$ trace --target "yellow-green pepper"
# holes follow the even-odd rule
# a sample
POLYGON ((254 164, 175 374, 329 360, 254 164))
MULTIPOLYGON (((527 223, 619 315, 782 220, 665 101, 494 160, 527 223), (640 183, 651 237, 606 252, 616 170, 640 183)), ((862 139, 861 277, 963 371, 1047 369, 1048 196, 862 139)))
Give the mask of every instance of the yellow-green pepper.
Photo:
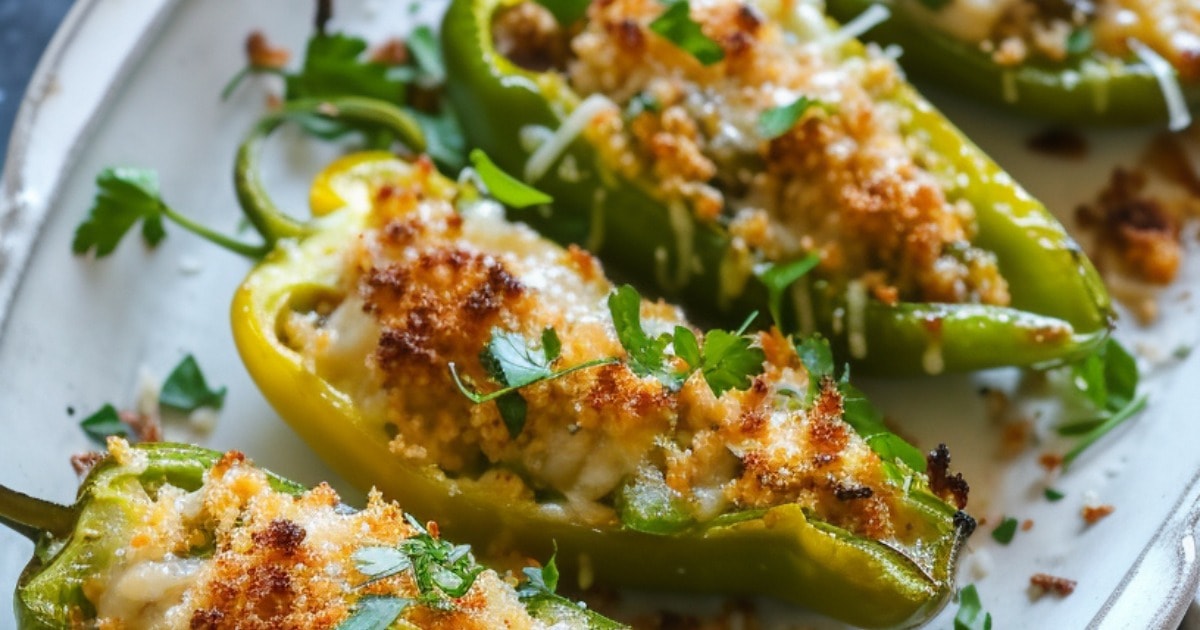
MULTIPOLYGON (((879 627, 918 623, 939 610, 953 590, 956 551, 975 525, 970 517, 931 495, 924 476, 897 461, 888 464, 909 483, 898 508, 898 530, 910 532, 922 550, 920 560, 882 541, 860 537, 825 523, 796 503, 724 515, 712 520, 652 534, 653 525, 621 523, 600 526, 573 521, 553 501, 509 498, 470 478, 451 478, 433 464, 418 464, 393 454, 385 419, 367 415, 349 394, 322 377, 282 331, 290 311, 310 312, 317 302, 338 300, 344 249, 366 228, 378 185, 402 188, 416 167, 383 153, 345 157, 318 176, 310 197, 315 219, 304 225, 283 218, 255 184, 257 147, 280 116, 261 124, 240 153, 238 177, 244 208, 257 226, 290 225, 282 235, 264 231, 267 241, 279 243, 248 276, 235 295, 232 308, 233 335, 246 368, 274 408, 327 463, 359 487, 377 487, 422 517, 436 518, 445 532, 490 552, 516 549, 528 554, 548 554, 554 543, 566 576, 578 576, 580 582, 680 591, 777 597, 861 626, 879 627)), ((456 185, 434 173, 426 189, 457 196, 456 185)), ((334 102, 325 112, 346 112, 334 102)))

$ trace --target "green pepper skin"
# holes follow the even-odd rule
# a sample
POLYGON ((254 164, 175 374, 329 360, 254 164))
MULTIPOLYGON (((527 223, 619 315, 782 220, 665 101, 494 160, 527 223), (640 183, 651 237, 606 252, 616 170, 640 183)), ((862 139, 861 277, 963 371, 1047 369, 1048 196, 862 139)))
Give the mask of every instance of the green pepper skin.
MULTIPOLYGON (((134 484, 148 489, 167 484, 192 492, 202 485, 205 472, 220 460, 223 453, 191 445, 167 443, 143 443, 132 448, 146 456, 148 466, 139 474, 119 465, 109 456, 93 468, 80 487, 73 510, 78 517, 71 532, 62 538, 45 532, 36 543, 34 556, 20 577, 14 599, 17 627, 26 630, 58 630, 79 625, 81 612, 86 620, 95 614, 82 589, 85 576, 95 575, 111 563, 114 550, 127 542, 120 534, 130 530, 138 516, 130 508, 127 496, 134 484)), ((568 621, 569 627, 589 630, 620 630, 624 626, 557 595, 539 594, 523 601, 532 615, 551 624, 557 621, 568 621)), ((264 470, 273 490, 299 496, 309 488, 264 470)))
MULTIPOLYGON (((921 17, 901 3, 872 0, 827 0, 827 11, 836 19, 847 22, 874 4, 886 5, 892 16, 869 31, 865 38, 878 43, 900 45, 904 51, 899 61, 914 76, 943 84, 961 94, 996 104, 1029 117, 1078 125, 1135 125, 1165 123, 1168 119, 1167 105, 1156 78, 1144 63, 1099 58, 1094 54, 1075 55, 1060 63, 1038 59, 1013 67, 1005 67, 995 63, 988 53, 921 22, 921 17)), ((1200 108, 1200 82, 1180 82, 1184 95, 1190 109, 1200 108)))
MULTIPOLYGON (((1026 193, 928 103, 906 86, 895 97, 914 113, 904 132, 922 136, 945 163, 929 165, 937 173, 967 180, 963 195, 975 205, 979 230, 975 245, 995 253, 1012 295, 1011 308, 971 305, 902 303, 892 308, 870 299, 865 314, 866 356, 855 359, 855 366, 873 374, 908 375, 941 371, 956 372, 1003 366, 1051 366, 1088 355, 1107 336, 1111 315, 1108 295, 1093 266, 1046 208, 1026 193)), ((555 129, 580 101, 558 74, 528 72, 514 65, 494 50, 489 25, 495 10, 513 0, 453 0, 443 25, 444 52, 449 73, 448 90, 470 141, 510 173, 521 173, 531 153, 521 148, 520 129, 531 124, 555 129)), ((594 147, 578 136, 565 152, 577 163, 580 177, 565 181, 554 167, 533 184, 556 199, 549 213, 523 210, 511 214, 559 242, 583 243, 608 264, 647 287, 656 273, 655 251, 663 247, 670 255, 669 269, 678 270, 678 249, 669 209, 655 195, 650 181, 627 181, 605 169, 594 147)), ((721 266, 738 262, 728 234, 718 225, 697 222, 688 212, 693 258, 701 261, 701 270, 682 266, 690 274, 682 288, 658 283, 659 291, 678 294, 686 303, 733 326, 753 310, 765 312, 767 290, 755 277, 746 277, 740 293, 722 298, 721 266)), ((815 329, 829 337, 841 357, 847 357, 847 327, 834 321, 836 312, 845 308, 844 287, 813 281, 809 285, 815 329)), ((808 335, 815 330, 801 323, 790 299, 784 299, 782 329, 808 335)), ((862 50, 859 43, 845 43, 851 55, 862 50)))

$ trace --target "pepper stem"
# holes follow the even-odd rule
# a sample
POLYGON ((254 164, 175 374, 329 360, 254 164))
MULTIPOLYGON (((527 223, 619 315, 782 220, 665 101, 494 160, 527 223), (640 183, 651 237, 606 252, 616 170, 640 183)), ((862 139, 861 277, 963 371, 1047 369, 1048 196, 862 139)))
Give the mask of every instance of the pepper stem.
POLYGON ((280 110, 262 118, 239 147, 235 164, 234 181, 239 202, 247 218, 264 239, 268 252, 280 238, 303 237, 311 231, 310 226, 286 214, 270 198, 260 177, 259 159, 266 141, 270 134, 287 121, 314 117, 363 124, 376 125, 392 133, 411 150, 419 153, 425 150, 424 136, 418 123, 412 116, 395 105, 375 99, 356 97, 331 99, 302 99, 288 103, 280 110))
POLYGON ((71 534, 74 529, 78 516, 74 508, 34 498, 0 484, 0 523, 9 527, 36 542, 42 532, 47 532, 57 537, 65 537, 71 534))

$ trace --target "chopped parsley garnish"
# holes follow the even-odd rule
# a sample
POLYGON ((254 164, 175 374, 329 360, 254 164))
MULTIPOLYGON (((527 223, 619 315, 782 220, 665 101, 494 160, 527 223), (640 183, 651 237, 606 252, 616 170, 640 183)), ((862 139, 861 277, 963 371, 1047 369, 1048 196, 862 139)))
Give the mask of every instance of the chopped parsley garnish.
POLYGON ((1062 492, 1053 488, 1048 487, 1045 488, 1043 493, 1045 498, 1049 501, 1056 502, 1064 498, 1065 494, 1062 492))
POLYGON ((1071 368, 1074 386, 1096 410, 1096 416, 1066 423, 1058 427, 1059 434, 1080 437, 1074 446, 1064 455, 1063 466, 1067 466, 1089 446, 1135 415, 1145 407, 1147 395, 1137 395, 1139 376, 1135 358, 1114 339, 1109 338, 1101 349, 1075 365, 1071 368))
MULTIPOLYGON (((218 410, 222 407, 227 390, 224 386, 214 390, 209 388, 195 358, 189 353, 169 374, 160 391, 158 400, 160 407, 186 413, 194 411, 201 407, 210 407, 218 410)), ((101 409, 80 422, 81 429, 93 440, 102 443, 110 436, 133 437, 134 431, 121 417, 120 413, 112 404, 106 404, 101 409)))
POLYGON ((1092 50, 1094 43, 1094 36, 1092 30, 1084 25, 1073 30, 1068 37, 1066 43, 1066 50, 1069 55, 1082 55, 1092 50))
POLYGON ((172 210, 161 198, 157 173, 152 170, 128 167, 104 168, 96 178, 97 194, 87 217, 76 229, 72 243, 72 252, 82 255, 92 251, 98 259, 110 255, 125 235, 140 221, 143 241, 151 248, 156 247, 165 237, 164 219, 169 220, 203 238, 226 249, 245 256, 257 258, 263 253, 262 247, 243 243, 213 231, 172 210))
POLYGON ((723 48, 715 41, 704 34, 700 25, 691 18, 688 0, 673 0, 664 13, 650 23, 649 27, 652 31, 668 40, 695 58, 702 64, 707 66, 722 61, 725 55, 723 48))
POLYGON ((222 407, 227 390, 223 386, 213 390, 209 387, 194 357, 189 353, 169 374, 161 389, 159 401, 162 406, 184 412, 190 412, 201 407, 210 407, 218 410, 222 407))
MULTIPOLYGON (((751 346, 752 338, 743 334, 753 320, 754 314, 736 331, 711 330, 699 341, 692 330, 683 326, 676 326, 673 332, 651 337, 641 326, 641 297, 631 286, 624 285, 609 296, 608 303, 617 336, 627 354, 624 362, 639 377, 653 376, 671 390, 677 390, 692 373, 699 371, 716 397, 731 389, 746 389, 753 378, 762 372, 765 356, 762 350, 751 346), (686 369, 677 369, 675 357, 686 363, 686 369), (666 351, 673 344, 674 354, 666 351)), ((526 421, 527 405, 518 390, 538 382, 552 380, 579 370, 623 362, 618 357, 596 359, 561 370, 553 370, 553 364, 561 352, 561 342, 555 329, 548 328, 541 333, 540 344, 535 344, 520 333, 495 328, 479 359, 492 381, 501 384, 502 388, 483 395, 465 382, 452 362, 449 367, 452 377, 461 393, 477 404, 495 401, 511 437, 520 436, 526 421)))
MULTIPOLYGON (((416 118, 426 138, 426 151, 444 172, 457 172, 466 163, 465 142, 455 115, 439 91, 446 78, 446 69, 437 35, 429 26, 418 26, 405 41, 388 45, 402 46, 407 53, 407 61, 386 62, 368 55, 368 41, 355 36, 325 33, 324 24, 330 15, 321 16, 323 11, 333 11, 330 3, 323 3, 319 10, 317 32, 309 38, 301 68, 294 72, 286 72, 278 67, 255 64, 253 58, 228 85, 222 96, 227 96, 248 73, 282 74, 285 84, 285 100, 290 101, 306 98, 325 99, 353 96, 383 100, 400 106, 416 118)), ((395 137, 374 124, 350 122, 316 115, 295 117, 308 133, 320 138, 335 139, 352 132, 360 132, 369 148, 387 149, 395 137)))
POLYGON ((417 587, 418 597, 415 601, 391 596, 377 596, 382 599, 405 601, 389 622, 394 620, 410 602, 445 610, 452 608, 453 604, 450 600, 464 596, 474 584, 475 578, 487 568, 476 563, 469 545, 457 545, 434 536, 411 515, 405 514, 406 520, 418 532, 395 547, 367 547, 357 550, 353 555, 358 571, 368 578, 362 586, 408 571, 417 587))
POLYGON ((99 410, 81 421, 80 426, 87 436, 102 445, 109 436, 129 437, 130 433, 129 427, 121 420, 118 412, 112 404, 106 404, 99 410))
POLYGON ((743 334, 754 318, 753 313, 736 332, 715 329, 707 332, 701 346, 691 329, 677 325, 672 334, 665 333, 652 337, 642 328, 640 315, 641 297, 633 287, 625 285, 609 296, 609 306, 618 338, 629 357, 629 367, 639 376, 653 376, 670 389, 677 390, 693 372, 700 371, 716 397, 731 389, 746 389, 750 384, 750 379, 761 373, 765 356, 762 350, 751 346, 751 340, 743 334), (687 364, 688 370, 677 370, 672 357, 681 358, 687 364), (666 352, 668 345, 673 347, 674 354, 666 352))
POLYGON ((1005 545, 1009 544, 1013 539, 1018 526, 1018 522, 1016 518, 1012 517, 1005 517, 1002 521, 991 533, 992 538, 998 542, 1005 545))
POLYGON ((757 129, 759 134, 763 139, 772 140, 785 134, 792 129, 795 125, 812 106, 818 105, 819 101, 802 95, 791 103, 767 109, 761 113, 757 122, 757 129))
MULTIPOLYGON (((641 297, 632 286, 623 285, 608 297, 608 304, 619 341, 628 354, 628 365, 639 377, 654 376, 673 390, 682 384, 681 375, 671 366, 670 357, 665 348, 672 343, 672 335, 662 334, 656 337, 652 337, 646 333, 641 324, 641 297)), ((692 335, 691 346, 697 346, 694 335, 692 335)))
POLYGON ((552 197, 526 184, 502 170, 480 149, 473 149, 470 153, 470 160, 488 192, 493 198, 507 206, 514 208, 524 208, 536 205, 547 204, 553 201, 552 197))
POLYGON ((547 9, 561 26, 570 26, 584 17, 590 4, 591 0, 536 0, 538 4, 547 9))
POLYGON ((391 627, 407 607, 413 603, 411 599, 385 595, 365 595, 358 600, 350 616, 337 626, 337 630, 386 630, 391 627))
POLYGON ((556 563, 557 547, 555 543, 555 551, 543 567, 527 567, 522 570, 527 580, 518 588, 518 594, 521 599, 555 594, 560 575, 556 563))
POLYGON ((388 65, 362 58, 368 47, 367 42, 361 38, 339 34, 326 35, 318 34, 309 38, 302 66, 298 72, 286 75, 286 99, 290 101, 300 98, 327 98, 352 95, 374 98, 394 103, 403 103, 406 88, 404 82, 390 76, 388 65))
POLYGON ((460 391, 476 404, 495 400, 510 436, 515 439, 522 431, 525 425, 527 406, 518 390, 535 383, 554 379, 573 372, 601 365, 616 363, 618 359, 600 359, 587 362, 562 370, 554 371, 551 366, 560 355, 561 343, 554 328, 547 328, 541 333, 540 347, 535 347, 520 333, 494 328, 488 343, 480 355, 480 360, 491 379, 502 385, 502 389, 486 394, 481 394, 469 387, 460 377, 454 364, 450 365, 451 374, 460 391))
POLYGON ((776 325, 782 328, 782 302, 784 294, 788 288, 802 277, 812 271, 820 262, 819 255, 812 253, 805 257, 784 263, 769 263, 755 268, 755 274, 768 290, 768 309, 776 325))
POLYGON ((959 608, 954 620, 954 630, 991 630, 992 620, 990 613, 984 611, 978 594, 975 585, 971 584, 964 587, 959 591, 959 608))

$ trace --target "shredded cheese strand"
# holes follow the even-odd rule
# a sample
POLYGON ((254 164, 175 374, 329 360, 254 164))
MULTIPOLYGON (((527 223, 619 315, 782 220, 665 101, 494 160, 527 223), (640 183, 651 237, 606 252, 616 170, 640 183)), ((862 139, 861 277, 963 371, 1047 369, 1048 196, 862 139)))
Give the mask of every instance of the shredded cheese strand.
POLYGON ((1152 49, 1136 39, 1130 38, 1127 43, 1141 61, 1146 64, 1155 77, 1162 92, 1168 110, 1169 120, 1168 128, 1172 131, 1180 131, 1188 127, 1191 122, 1191 117, 1174 69, 1169 62, 1152 49))
POLYGON ((878 25, 891 17, 890 9, 880 4, 873 4, 830 36, 826 42, 830 45, 838 45, 852 39, 856 39, 878 25))
POLYGON ((577 106, 555 132, 538 146, 526 162, 524 176, 526 183, 532 184, 539 180, 582 132, 595 116, 603 110, 617 107, 606 96, 597 93, 588 97, 577 106))

